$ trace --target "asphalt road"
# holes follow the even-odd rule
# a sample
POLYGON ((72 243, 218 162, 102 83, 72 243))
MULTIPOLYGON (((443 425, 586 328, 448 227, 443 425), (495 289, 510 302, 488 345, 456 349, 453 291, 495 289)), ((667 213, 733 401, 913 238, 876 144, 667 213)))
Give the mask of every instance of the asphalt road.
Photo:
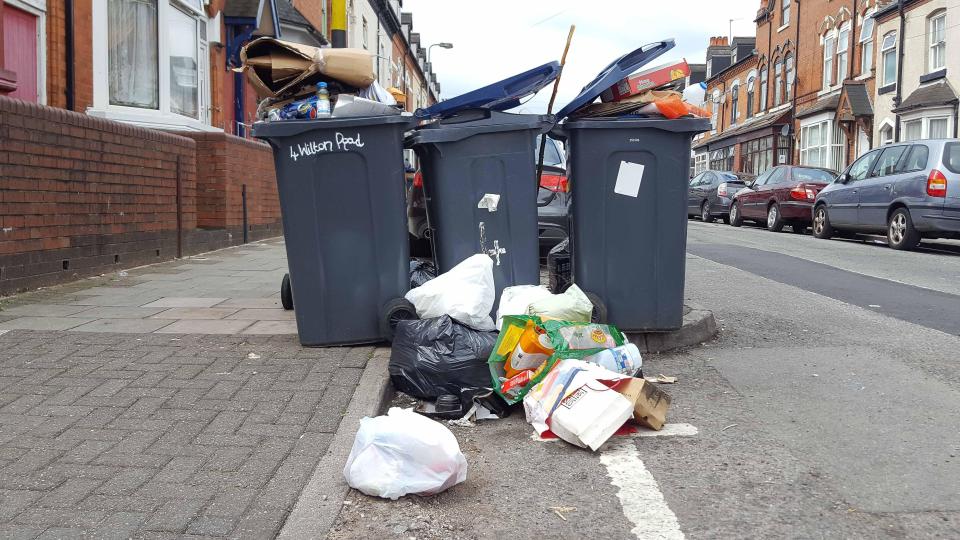
POLYGON ((717 339, 698 349, 644 357, 644 372, 679 376, 679 383, 663 387, 674 397, 669 419, 678 429, 662 436, 618 438, 594 454, 559 442, 535 442, 521 412, 508 419, 453 429, 471 466, 467 482, 435 497, 381 501, 352 492, 331 538, 468 538, 905 538, 960 538, 960 436, 955 420, 960 409, 960 337, 960 243, 941 242, 914 253, 902 253, 865 241, 820 241, 807 236, 690 222, 686 296, 689 302, 713 310, 722 329, 717 339))

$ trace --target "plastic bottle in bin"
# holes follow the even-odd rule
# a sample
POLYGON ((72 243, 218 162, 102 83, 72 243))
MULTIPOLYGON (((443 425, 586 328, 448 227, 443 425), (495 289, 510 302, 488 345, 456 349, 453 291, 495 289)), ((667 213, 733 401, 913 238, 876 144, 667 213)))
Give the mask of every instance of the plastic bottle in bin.
POLYGON ((323 82, 319 82, 317 86, 316 103, 316 117, 321 118, 328 118, 331 114, 331 106, 329 98, 329 92, 327 88, 327 83, 323 82))

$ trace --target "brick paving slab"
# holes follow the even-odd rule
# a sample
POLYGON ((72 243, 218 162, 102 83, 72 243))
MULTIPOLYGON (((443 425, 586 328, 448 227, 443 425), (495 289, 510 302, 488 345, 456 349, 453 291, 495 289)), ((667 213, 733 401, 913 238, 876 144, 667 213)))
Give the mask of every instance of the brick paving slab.
POLYGON ((94 333, 13 330, 0 335, 0 522, 0 536, 13 538, 202 536, 259 538, 275 536, 330 442, 349 401, 359 374, 375 348, 301 349, 293 336, 218 336, 94 333))

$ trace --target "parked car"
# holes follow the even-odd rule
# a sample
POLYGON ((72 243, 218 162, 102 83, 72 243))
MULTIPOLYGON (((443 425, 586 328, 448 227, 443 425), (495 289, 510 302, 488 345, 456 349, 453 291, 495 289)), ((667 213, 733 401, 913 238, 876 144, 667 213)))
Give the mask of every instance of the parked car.
MULTIPOLYGON (((540 178, 538 198, 538 212, 539 239, 541 252, 549 251, 567 237, 571 197, 566 174, 566 164, 564 151, 559 142, 547 137, 544 153, 544 167, 540 178)), ((539 142, 543 137, 537 137, 538 141, 536 157, 539 157, 539 142)))
POLYGON ((832 184, 820 192, 816 199, 813 212, 813 228, 815 237, 825 239, 844 232, 886 233, 889 246, 900 251, 914 249, 923 238, 960 238, 960 139, 942 139, 890 144, 866 153, 849 166, 832 184))
POLYGON ((721 218, 724 223, 729 223, 729 211, 733 195, 752 180, 752 176, 725 171, 719 171, 707 170, 691 179, 689 186, 688 205, 688 216, 700 216, 704 222, 712 222, 717 218, 721 218))
POLYGON ((741 226, 744 221, 752 221, 766 225, 768 230, 778 232, 786 225, 790 225, 794 233, 801 233, 812 224, 811 211, 817 194, 837 177, 837 172, 823 168, 801 166, 781 165, 770 169, 761 175, 744 189, 735 194, 730 213, 730 224, 736 227, 741 226))

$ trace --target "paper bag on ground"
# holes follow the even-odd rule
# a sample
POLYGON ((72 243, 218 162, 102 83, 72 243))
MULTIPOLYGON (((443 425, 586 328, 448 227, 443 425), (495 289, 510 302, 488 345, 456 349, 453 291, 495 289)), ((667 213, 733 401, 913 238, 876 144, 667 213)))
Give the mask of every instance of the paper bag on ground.
POLYGON ((633 404, 622 395, 610 389, 601 382, 594 381, 583 385, 562 400, 550 418, 550 428, 552 432, 565 441, 581 447, 587 447, 595 451, 615 433, 633 415, 633 404))
POLYGON ((666 417, 671 401, 670 396, 661 390, 655 385, 643 379, 637 378, 625 378, 612 387, 633 404, 633 418, 637 423, 655 430, 660 430, 666 422, 666 417))

